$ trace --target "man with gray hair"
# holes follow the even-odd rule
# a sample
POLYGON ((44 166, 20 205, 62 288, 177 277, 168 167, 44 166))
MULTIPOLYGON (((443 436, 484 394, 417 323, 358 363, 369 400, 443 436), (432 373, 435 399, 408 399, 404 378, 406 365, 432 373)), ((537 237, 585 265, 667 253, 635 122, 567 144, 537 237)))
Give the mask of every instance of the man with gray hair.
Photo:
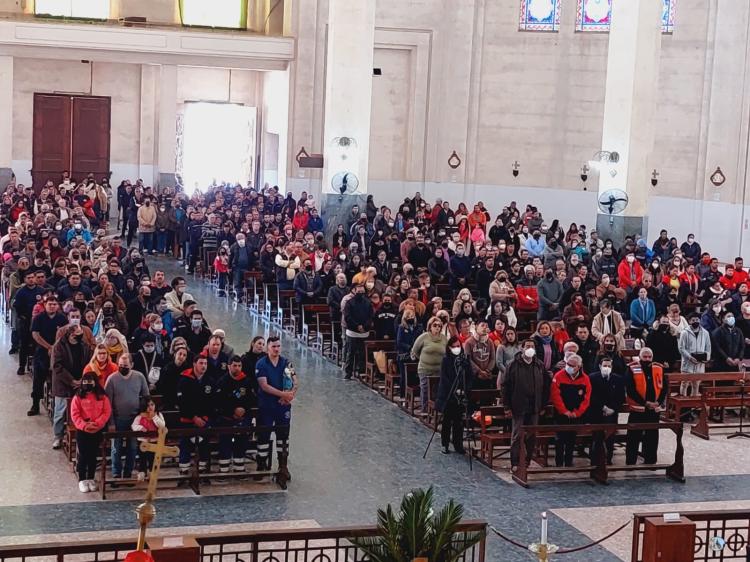
MULTIPOLYGON (((632 362, 629 366, 625 382, 627 401, 631 412, 628 419, 628 423, 657 423, 664 408, 668 387, 665 383, 663 368, 661 364, 653 362, 653 352, 651 348, 644 347, 640 350, 638 360, 632 362)), ((633 465, 637 462, 639 447, 642 442, 642 452, 645 464, 655 464, 657 460, 659 433, 658 429, 646 430, 635 429, 627 431, 626 442, 626 464, 633 465)))
MULTIPOLYGON (((551 401, 555 409, 555 424, 564 425, 580 424, 590 405, 591 393, 591 386, 589 378, 582 370, 583 359, 577 354, 570 354, 565 360, 565 366, 554 375, 551 383, 550 394, 551 401)), ((557 433, 555 445, 555 456, 556 466, 572 467, 576 436, 575 432, 562 431, 557 433)))
POLYGON ((252 249, 246 244, 246 237, 244 233, 240 232, 236 236, 236 241, 230 248, 230 254, 229 265, 233 278, 233 284, 238 302, 242 302, 244 294, 244 273, 251 270, 254 264, 254 257, 252 249))

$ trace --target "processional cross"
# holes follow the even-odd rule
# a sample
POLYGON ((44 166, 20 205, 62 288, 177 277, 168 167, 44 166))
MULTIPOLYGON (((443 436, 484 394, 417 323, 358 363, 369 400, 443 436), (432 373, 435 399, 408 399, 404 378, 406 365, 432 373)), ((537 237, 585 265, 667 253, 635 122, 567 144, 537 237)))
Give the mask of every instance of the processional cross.
POLYGON ((149 483, 146 494, 145 500, 136 508, 136 512, 140 526, 137 544, 137 551, 141 552, 145 549, 146 531, 147 527, 154 519, 156 514, 156 510, 154 505, 160 469, 163 456, 176 457, 179 455, 179 448, 165 445, 168 430, 164 427, 158 428, 158 438, 156 443, 141 442, 140 449, 143 452, 153 452, 155 456, 150 474, 149 483))

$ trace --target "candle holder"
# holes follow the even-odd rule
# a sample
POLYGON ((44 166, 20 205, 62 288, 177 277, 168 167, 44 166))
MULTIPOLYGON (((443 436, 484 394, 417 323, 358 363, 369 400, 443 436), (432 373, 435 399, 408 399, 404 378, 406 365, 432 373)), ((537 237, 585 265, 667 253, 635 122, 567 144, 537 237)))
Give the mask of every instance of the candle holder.
POLYGON ((542 543, 533 543, 528 546, 528 550, 533 553, 537 555, 538 560, 541 562, 549 562, 550 560, 549 555, 555 553, 560 549, 557 545, 542 543))

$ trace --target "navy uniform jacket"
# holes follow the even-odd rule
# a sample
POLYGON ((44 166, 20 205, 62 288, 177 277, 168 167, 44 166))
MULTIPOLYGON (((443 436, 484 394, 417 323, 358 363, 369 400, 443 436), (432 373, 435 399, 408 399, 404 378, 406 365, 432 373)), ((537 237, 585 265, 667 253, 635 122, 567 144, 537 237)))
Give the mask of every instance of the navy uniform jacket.
POLYGON ((216 399, 218 416, 233 419, 235 409, 239 407, 244 408, 248 415, 251 409, 255 407, 257 402, 257 398, 254 390, 252 377, 248 377, 242 370, 236 378, 233 377, 228 373, 221 378, 217 385, 217 392, 216 399))
POLYGON ((181 422, 192 424, 195 416, 200 417, 207 421, 214 415, 215 409, 216 381, 207 372, 199 381, 194 374, 192 368, 184 371, 180 377, 177 386, 177 403, 181 422))
MULTIPOLYGON (((289 363, 286 358, 280 357, 275 367, 267 356, 258 360, 256 364, 256 380, 262 378, 266 378, 266 382, 272 387, 278 390, 283 390, 283 384, 284 372, 289 363)), ((260 409, 287 409, 292 406, 279 404, 279 397, 265 393, 261 387, 258 391, 258 404, 260 409)))

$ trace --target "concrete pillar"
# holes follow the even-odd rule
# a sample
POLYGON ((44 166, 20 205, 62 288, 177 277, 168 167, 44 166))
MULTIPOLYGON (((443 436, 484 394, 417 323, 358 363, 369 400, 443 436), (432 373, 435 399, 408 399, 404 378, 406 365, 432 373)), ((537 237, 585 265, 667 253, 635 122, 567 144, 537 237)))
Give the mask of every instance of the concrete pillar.
POLYGON ((612 22, 609 34, 609 41, 602 145, 601 150, 619 153, 619 162, 611 167, 604 166, 600 173, 599 194, 613 188, 621 189, 628 194, 629 204, 623 215, 611 217, 607 214, 598 214, 597 229, 602 236, 622 240, 626 234, 647 234, 647 213, 652 166, 648 158, 653 150, 655 127, 654 116, 656 105, 661 44, 661 25, 662 3, 654 0, 617 0, 612 3, 612 22), (616 175, 611 175, 610 170, 617 171, 616 175))
POLYGON ((176 159, 176 134, 177 112, 177 65, 162 65, 160 70, 159 91, 158 126, 158 186, 175 186, 176 159))
POLYGON ((354 201, 367 193, 370 130, 375 19, 375 1, 353 2, 349 0, 329 0, 328 24, 323 149, 324 158, 322 215, 328 228, 333 227, 347 215, 354 201), (332 187, 332 179, 340 172, 354 173, 359 180, 358 197, 336 193, 332 187), (342 138, 352 139, 349 145, 344 147, 333 141, 342 138))
POLYGON ((0 189, 4 189, 7 184, 12 178, 13 120, 13 68, 14 60, 12 56, 0 56, 0 107, 5 108, 0 114, 0 189))

